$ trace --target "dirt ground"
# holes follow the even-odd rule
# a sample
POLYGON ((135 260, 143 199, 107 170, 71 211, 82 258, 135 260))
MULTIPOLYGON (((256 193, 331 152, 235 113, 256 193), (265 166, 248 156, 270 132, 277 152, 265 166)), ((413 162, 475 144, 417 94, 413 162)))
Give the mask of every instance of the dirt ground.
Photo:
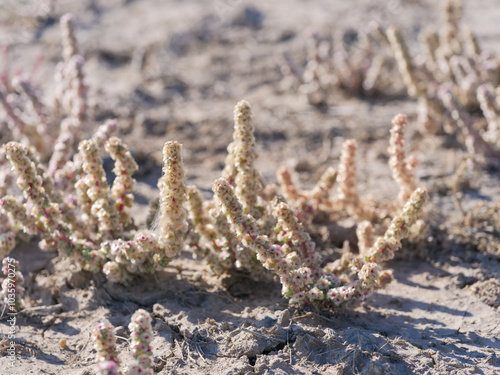
MULTIPOLYGON (((300 187, 310 187, 328 166, 337 166, 342 142, 350 138, 358 140, 358 172, 361 194, 384 200, 397 194, 398 188, 387 165, 391 117, 404 112, 409 118, 407 149, 420 160, 416 175, 431 195, 426 216, 431 230, 414 254, 407 253, 386 265, 394 271, 394 280, 387 288, 340 312, 290 308, 280 293, 279 282, 255 282, 243 274, 216 278, 207 266, 186 252, 155 277, 137 278, 129 289, 109 282, 102 276, 81 271, 52 252, 40 250, 35 242, 18 246, 11 255, 20 260, 26 281, 27 309, 18 315, 17 350, 20 356, 14 369, 8 367, 6 340, 0 342, 0 374, 94 374, 95 353, 91 332, 96 323, 106 320, 116 325, 121 362, 127 364, 132 358, 127 342, 129 317, 140 307, 152 313, 155 337, 152 344, 156 374, 500 374, 500 212, 482 217, 476 205, 500 202, 500 177, 498 172, 477 168, 464 174, 460 191, 454 195, 450 186, 466 151, 450 136, 430 136, 416 126, 416 102, 405 97, 360 99, 337 93, 334 104, 320 110, 312 106, 297 91, 284 86, 280 65, 285 52, 304 62, 307 33, 357 29, 374 20, 385 26, 396 24, 411 41, 422 28, 439 22, 439 2, 429 0, 339 1, 278 0, 265 2, 237 0, 105 0, 5 1, 0 5, 0 44, 13 44, 10 55, 13 71, 30 71, 39 59, 33 78, 49 96, 53 89, 54 68, 61 54, 58 18, 69 10, 77 16, 77 37, 86 61, 85 72, 96 123, 115 116, 121 124, 121 135, 139 162, 133 217, 138 226, 145 225, 149 202, 158 196, 156 184, 161 174, 161 152, 164 142, 174 139, 182 143, 188 183, 197 185, 208 198, 213 180, 219 177, 232 135, 232 108, 241 99, 249 100, 254 114, 258 155, 257 165, 267 183, 276 182, 276 170, 283 165, 290 166, 300 187), (40 4, 53 3, 50 12, 40 4)), ((466 0, 464 22, 476 31, 482 47, 500 53, 500 0, 481 0, 480 4, 466 0)), ((3 317, 0 333, 5 336, 9 326, 3 317)), ((105 161, 105 166, 110 172, 113 164, 105 161)))

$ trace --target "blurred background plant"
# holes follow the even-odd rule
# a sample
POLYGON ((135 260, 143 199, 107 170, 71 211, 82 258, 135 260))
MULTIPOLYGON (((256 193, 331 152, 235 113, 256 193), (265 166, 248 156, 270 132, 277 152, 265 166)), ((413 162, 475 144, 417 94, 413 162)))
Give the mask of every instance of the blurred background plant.
POLYGON ((500 168, 500 59, 494 53, 482 50, 473 31, 463 25, 463 0, 442 0, 442 25, 438 30, 430 27, 421 32, 417 41, 407 42, 400 31, 394 27, 385 28, 375 21, 370 22, 368 26, 358 30, 336 31, 332 36, 324 37, 315 32, 309 32, 306 45, 305 61, 297 61, 285 52, 280 68, 283 76, 282 82, 284 89, 293 88, 306 97, 311 105, 322 107, 335 105, 339 93, 370 99, 394 100, 407 95, 418 100, 418 121, 422 131, 434 134, 452 134, 477 162, 488 167, 500 168))

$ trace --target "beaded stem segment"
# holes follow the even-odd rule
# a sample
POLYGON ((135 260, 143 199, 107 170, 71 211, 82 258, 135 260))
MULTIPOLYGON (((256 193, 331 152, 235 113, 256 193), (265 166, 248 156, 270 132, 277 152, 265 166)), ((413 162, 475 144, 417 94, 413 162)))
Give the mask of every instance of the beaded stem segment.
POLYGON ((256 158, 254 131, 252 120, 252 115, 250 105, 244 100, 238 103, 234 109, 235 131, 235 139, 238 143, 235 149, 236 157, 236 165, 238 172, 235 179, 236 189, 236 193, 243 205, 244 212, 250 214, 256 218, 261 215, 256 210, 258 193, 262 186, 260 186, 260 175, 253 165, 256 158))
POLYGON ((275 232, 278 232, 278 240, 284 243, 289 243, 294 248, 298 249, 299 255, 304 265, 309 268, 314 275, 320 275, 323 271, 320 271, 321 257, 315 248, 315 244, 311 239, 310 235, 304 229, 295 216, 294 213, 285 202, 281 202, 273 206, 273 214, 277 219, 275 232))
POLYGON ((40 228, 37 227, 36 221, 36 217, 27 212, 26 205, 19 200, 12 196, 6 194, 0 201, 0 208, 11 217, 12 220, 19 229, 28 234, 33 235, 39 232, 40 228))
POLYGON ((392 27, 387 30, 387 36, 394 54, 398 68, 402 76, 408 91, 408 95, 411 97, 416 97, 424 93, 424 89, 420 87, 420 83, 418 82, 415 74, 415 70, 407 45, 397 29, 392 27))
MULTIPOLYGON (((84 182, 79 178, 82 172, 82 159, 80 154, 74 155, 73 160, 69 160, 73 154, 73 145, 79 141, 82 133, 80 128, 82 123, 78 119, 72 118, 63 119, 63 131, 58 138, 55 147, 55 152, 50 159, 48 171, 50 175, 54 177, 55 183, 60 191, 65 192, 69 190, 75 185, 84 182)), ((91 138, 98 148, 99 152, 103 149, 106 142, 118 129, 118 124, 116 120, 107 120, 104 124, 100 126, 91 138)), ((80 193, 83 193, 82 200, 85 200, 83 192, 87 190, 86 186, 80 193)))
POLYGON ((354 140, 348 140, 343 143, 339 169, 339 180, 340 184, 339 188, 340 196, 339 198, 347 208, 353 211, 353 213, 359 211, 360 203, 360 199, 357 190, 356 163, 355 159, 356 155, 357 145, 354 140))
POLYGON ((0 204, 13 215, 28 218, 27 223, 22 223, 31 231, 34 225, 49 247, 53 245, 58 247, 69 254, 73 253, 74 247, 69 238, 70 234, 69 228, 65 223, 61 221, 61 212, 59 204, 52 202, 44 186, 44 178, 39 173, 35 164, 31 159, 33 156, 27 147, 15 142, 10 142, 3 147, 7 157, 11 163, 13 169, 18 176, 17 183, 26 198, 31 204, 29 210, 27 205, 22 205, 14 198, 4 197, 0 204))
POLYGON ((159 264, 164 264, 170 259, 179 254, 183 246, 186 233, 188 229, 187 220, 187 213, 183 205, 186 199, 187 188, 184 184, 185 174, 181 154, 182 145, 175 141, 169 141, 164 145, 163 152, 163 175, 158 184, 160 191, 159 239, 165 249, 159 264))
POLYGON ((372 225, 369 221, 363 221, 359 223, 356 229, 356 233, 358 241, 358 246, 360 255, 364 255, 373 245, 375 241, 375 234, 374 229, 372 225))
POLYGON ((337 181, 338 176, 338 172, 333 168, 329 167, 321 176, 319 180, 315 186, 312 190, 310 194, 312 198, 319 201, 323 201, 328 199, 330 191, 334 186, 337 181))
POLYGON ((370 220, 377 217, 377 213, 375 208, 361 201, 357 189, 357 170, 356 159, 357 143, 353 140, 347 140, 343 143, 338 174, 339 188, 339 202, 348 212, 357 217, 370 220))
POLYGON ((148 312, 142 309, 135 311, 132 317, 129 326, 131 342, 130 345, 135 362, 123 372, 127 375, 152 375, 151 363, 152 351, 150 344, 153 338, 153 334, 151 324, 151 317, 148 312))
POLYGON ((118 354, 116 348, 116 338, 114 332, 114 328, 112 324, 106 323, 100 323, 96 325, 93 331, 93 336, 95 340, 95 344, 94 347, 96 351, 96 362, 106 362, 111 361, 116 364, 119 364, 118 354))
POLYGON ((281 190, 286 199, 291 202, 296 201, 305 200, 306 196, 297 189, 294 183, 291 175, 289 170, 285 167, 281 167, 277 173, 277 177, 280 184, 281 190))
POLYGON ((67 62, 74 56, 79 54, 78 47, 74 31, 74 27, 75 17, 71 13, 67 13, 61 17, 60 22, 61 32, 63 37, 62 41, 63 47, 63 59, 67 62))
POLYGON ((51 176, 54 176, 56 172, 61 170, 71 158, 73 152, 73 148, 76 140, 76 133, 77 135, 81 124, 76 118, 66 118, 61 123, 61 131, 54 145, 54 151, 51 156, 48 166, 48 171, 51 176))
POLYGON ((440 126, 436 118, 435 111, 433 111, 433 107, 430 102, 430 100, 426 97, 418 97, 418 107, 417 105, 418 116, 417 121, 421 129, 431 134, 435 134, 439 132, 440 126))
POLYGON ((405 115, 399 114, 393 118, 392 123, 390 145, 388 150, 390 154, 389 165, 393 173, 393 177, 400 185, 399 202, 406 202, 412 193, 417 187, 417 181, 415 175, 416 159, 406 159, 405 146, 404 131, 407 126, 407 119, 405 115))
POLYGON ((119 237, 123 230, 123 226, 120 222, 120 217, 114 201, 110 196, 110 189, 106 177, 101 158, 98 153, 97 144, 92 140, 85 140, 80 143, 79 148, 83 161, 82 169, 86 173, 83 181, 87 188, 85 193, 89 201, 85 200, 86 205, 91 204, 90 211, 91 215, 97 219, 99 229, 100 237, 104 239, 119 237))
POLYGON ((417 188, 412 194, 402 209, 402 214, 393 218, 383 237, 378 239, 367 253, 366 258, 373 262, 379 263, 380 264, 394 257, 394 252, 400 248, 402 239, 407 238, 410 233, 410 228, 417 220, 421 215, 424 204, 427 199, 427 191, 423 188, 417 188))
POLYGON ((261 214, 257 207, 258 195, 262 188, 262 183, 260 173, 255 169, 254 164, 256 157, 254 132, 254 128, 252 122, 252 115, 250 106, 247 101, 243 100, 236 105, 234 112, 234 126, 233 141, 228 147, 229 154, 226 159, 226 165, 221 175, 227 179, 231 186, 235 186, 236 194, 243 204, 244 212, 250 214, 256 218, 260 218, 261 214))
MULTIPOLYGON (((236 106, 234 110, 234 125, 233 140, 227 148, 228 152, 225 162, 225 166, 222 172, 222 177, 226 179, 232 187, 235 183, 235 181, 238 171, 239 157, 238 153, 242 151, 241 149, 242 143, 246 140, 248 146, 252 146, 252 137, 253 127, 251 123, 252 115, 249 105, 246 101, 240 101, 236 106), (249 138, 249 131, 251 136, 249 138)), ((250 156, 250 160, 243 160, 243 162, 253 162, 253 155, 251 154, 245 156, 250 156)), ((248 152, 248 150, 243 150, 244 152, 248 152)))
MULTIPOLYGON (((232 240, 234 237, 230 230, 224 230, 229 224, 221 213, 215 218, 208 213, 207 209, 204 205, 199 190, 194 186, 188 186, 188 205, 190 216, 194 226, 194 230, 200 235, 200 240, 195 246, 194 250, 197 257, 206 259, 213 272, 219 275, 236 266, 237 257, 234 252, 235 248, 232 240), (218 232, 222 229, 222 233, 218 232)), ((217 211, 219 213, 218 209, 211 212, 217 211)))
POLYGON ((296 188, 289 170, 285 167, 281 167, 277 172, 277 176, 282 193, 288 202, 298 211, 297 214, 303 222, 308 222, 312 218, 310 214, 316 210, 313 206, 318 206, 318 203, 321 197, 315 198, 314 190, 311 192, 300 191, 296 188))
POLYGON ((74 23, 75 17, 69 13, 61 17, 60 24, 61 26, 64 64, 61 69, 60 74, 61 86, 64 86, 60 91, 61 101, 69 114, 80 121, 84 121, 86 117, 88 108, 87 101, 87 88, 84 83, 83 64, 83 58, 79 53, 74 30, 74 23))
POLYGON ((390 272, 386 271, 380 271, 380 265, 386 261, 393 258, 394 254, 401 246, 401 240, 409 236, 411 227, 417 220, 420 217, 423 206, 427 198, 427 194, 426 190, 422 188, 418 188, 412 194, 410 198, 403 207, 401 215, 396 216, 392 221, 384 236, 377 239, 371 248, 363 255, 355 258, 348 263, 347 268, 357 272, 357 280, 352 281, 342 286, 329 289, 326 295, 328 299, 336 305, 343 303, 356 298, 364 298, 369 295, 372 291, 383 287, 392 280, 392 276, 390 272))
POLYGON ((130 217, 124 209, 132 206, 133 200, 132 190, 135 184, 135 180, 131 176, 138 169, 138 165, 133 158, 126 145, 117 137, 112 137, 106 144, 106 150, 115 162, 115 166, 113 172, 116 176, 111 189, 112 196, 115 200, 115 205, 119 213, 120 219, 120 223, 125 226, 130 222, 130 217))
MULTIPOLYGON (((221 208, 231 224, 233 229, 244 246, 257 254, 257 259, 264 263, 267 260, 265 255, 269 242, 265 236, 259 236, 259 231, 256 225, 255 219, 250 215, 245 215, 241 204, 238 200, 234 191, 229 184, 224 178, 219 178, 214 183, 212 188, 221 204, 221 208)), ((244 251, 240 256, 239 262, 241 266, 249 270, 255 276, 262 274, 262 270, 255 258, 248 251, 244 251)))

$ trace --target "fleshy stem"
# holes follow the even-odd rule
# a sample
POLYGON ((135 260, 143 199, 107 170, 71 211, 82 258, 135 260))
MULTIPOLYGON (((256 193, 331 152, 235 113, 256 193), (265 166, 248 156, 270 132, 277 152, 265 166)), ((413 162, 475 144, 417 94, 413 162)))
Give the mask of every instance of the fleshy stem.
POLYGON ((398 114, 393 120, 392 123, 389 152, 390 154, 389 165, 392 170, 394 178, 400 185, 399 201, 402 203, 407 201, 411 194, 417 187, 417 183, 415 175, 415 169, 417 162, 415 158, 406 158, 405 148, 404 131, 407 126, 407 121, 406 116, 402 114, 398 114))
POLYGON ((353 140, 347 140, 343 143, 338 173, 339 189, 339 200, 341 205, 352 214, 360 218, 371 220, 377 217, 377 213, 374 208, 362 202, 358 194, 357 187, 357 172, 356 159, 357 143, 353 140))
MULTIPOLYGON (((76 251, 82 258, 87 258, 81 248, 75 245, 70 238, 71 233, 68 226, 62 221, 60 209, 58 203, 53 203, 47 194, 43 185, 43 178, 39 175, 35 164, 29 157, 30 153, 27 147, 15 142, 10 142, 4 146, 4 150, 15 172, 18 176, 17 183, 26 199, 31 203, 31 208, 29 212, 24 205, 26 217, 30 223, 32 216, 34 219, 34 224, 43 239, 43 246, 49 248, 56 248, 66 255, 73 255, 76 251)), ((15 205, 14 199, 8 198, 8 196, 0 200, 0 204, 5 209, 11 207, 22 209, 15 205)), ((20 212, 11 212, 19 216, 20 212)))
POLYGON ((378 238, 372 247, 367 251, 365 255, 361 255, 350 261, 347 267, 351 270, 357 273, 358 280, 354 281, 342 286, 329 289, 326 294, 326 298, 335 304, 338 305, 354 298, 363 298, 370 294, 373 290, 378 289, 383 287, 392 280, 392 274, 388 271, 384 271, 380 272, 380 265, 386 261, 394 257, 394 252, 398 250, 401 246, 401 240, 408 237, 411 227, 417 220, 420 217, 422 209, 427 198, 427 191, 422 188, 417 188, 412 194, 404 206, 401 214, 393 218, 383 237, 378 238))
POLYGON ((219 234, 213 218, 207 214, 207 210, 204 206, 199 190, 194 186, 188 186, 188 206, 192 222, 196 231, 205 243, 199 243, 195 244, 195 250, 197 257, 205 258, 215 274, 221 274, 235 265, 236 258, 230 243, 230 239, 219 234))
POLYGON ((115 167, 113 171, 116 176, 111 189, 112 195, 115 200, 115 205, 118 210, 120 218, 120 223, 125 226, 130 222, 130 217, 127 212, 124 211, 125 207, 131 207, 133 202, 133 194, 131 193, 135 183, 135 181, 131 176, 139 167, 133 158, 126 145, 117 137, 113 137, 106 143, 106 150, 115 162, 115 167))
POLYGON ((135 360, 135 362, 124 371, 124 375, 152 375, 151 363, 152 351, 150 344, 153 338, 153 334, 151 324, 151 317, 149 313, 142 309, 138 309, 133 315, 129 326, 131 342, 130 346, 135 360))
POLYGON ((119 360, 117 351, 116 346, 116 339, 113 325, 106 323, 100 323, 93 329, 93 334, 95 341, 94 347, 96 351, 96 362, 106 362, 111 361, 117 365, 119 364, 119 360))
POLYGON ((163 152, 163 175, 158 184, 160 194, 159 240, 164 247, 164 253, 158 263, 162 265, 180 253, 183 246, 188 227, 187 222, 187 213, 183 205, 186 199, 187 190, 184 184, 185 174, 181 154, 182 145, 175 141, 169 141, 164 145, 163 152))
POLYGON ((243 204, 244 212, 253 216, 257 219, 261 216, 261 211, 257 209, 258 195, 261 190, 263 185, 260 174, 254 167, 254 162, 256 158, 254 131, 251 109, 248 101, 242 100, 236 106, 234 110, 234 126, 233 141, 228 147, 228 155, 226 161, 226 166, 221 175, 228 180, 231 186, 235 186, 235 192, 243 204))
POLYGON ((98 147, 94 140, 86 140, 79 143, 79 148, 80 154, 83 159, 83 163, 82 167, 85 174, 83 182, 86 186, 85 196, 82 194, 83 197, 87 196, 89 201, 85 200, 85 204, 90 206, 90 214, 97 219, 101 239, 111 239, 120 237, 123 231, 123 226, 120 222, 120 217, 114 201, 110 196, 110 190, 102 164, 102 160, 98 153, 98 147))
MULTIPOLYGON (((233 189, 225 178, 219 178, 214 182, 213 189, 214 192, 221 203, 221 207, 226 216, 236 232, 244 247, 251 249, 256 252, 257 258, 266 268, 270 269, 274 267, 272 260, 267 254, 267 250, 271 244, 267 237, 259 234, 259 230, 254 219, 251 215, 245 215, 241 204, 238 200, 233 189)), ((255 276, 257 276, 262 273, 262 269, 256 259, 249 258, 249 259, 239 261, 255 276)))

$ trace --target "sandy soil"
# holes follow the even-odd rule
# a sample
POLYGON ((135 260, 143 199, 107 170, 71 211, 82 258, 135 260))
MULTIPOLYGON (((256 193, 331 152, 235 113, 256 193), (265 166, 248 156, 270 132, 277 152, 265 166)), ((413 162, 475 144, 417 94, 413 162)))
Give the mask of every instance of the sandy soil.
MULTIPOLYGON (((11 255, 21 261, 26 280, 28 309, 18 315, 17 349, 20 356, 15 369, 7 368, 6 341, 0 341, 0 374, 93 374, 95 355, 90 330, 103 319, 118 327, 120 357, 125 364, 132 358, 126 341, 130 315, 140 307, 153 313, 154 372, 160 374, 500 374, 500 235, 497 228, 500 218, 489 217, 466 221, 456 204, 450 185, 465 152, 451 137, 425 135, 416 126, 416 102, 405 98, 390 100, 379 96, 366 101, 339 93, 334 105, 319 111, 294 90, 284 88, 280 65, 285 52, 305 61, 305 35, 312 30, 323 32, 361 27, 373 19, 385 26, 396 23, 411 40, 423 28, 439 21, 438 7, 434 1, 330 1, 278 0, 263 3, 239 0, 184 1, 174 0, 88 0, 80 1, 56 0, 50 13, 37 4, 45 2, 18 2, 7 0, 0 8, 0 44, 11 43, 12 67, 30 72, 38 55, 42 58, 32 78, 49 94, 53 88, 53 72, 61 51, 58 18, 69 10, 79 18, 77 35, 86 61, 85 70, 96 122, 112 117, 120 119, 121 135, 139 161, 134 216, 137 225, 144 225, 150 201, 157 196, 156 184, 161 172, 161 151, 164 141, 175 139, 183 144, 189 184, 196 184, 208 197, 213 180, 219 177, 232 134, 232 108, 241 98, 250 101, 254 114, 259 156, 257 165, 267 183, 275 182, 278 166, 290 165, 300 186, 309 187, 328 166, 337 166, 342 142, 352 137, 358 141, 360 191, 377 199, 389 198, 399 191, 387 165, 390 122, 395 113, 407 113, 410 123, 406 145, 421 162, 417 172, 421 185, 427 187, 431 196, 427 218, 432 230, 417 250, 387 264, 394 272, 394 282, 361 303, 339 312, 289 308, 277 282, 256 282, 241 274, 216 278, 206 266, 185 253, 155 278, 137 278, 129 289, 78 269, 52 252, 40 251, 35 242, 18 246, 11 255)), ((476 205, 500 201, 499 173, 477 169, 463 176, 463 189, 456 195, 466 213, 477 212, 476 205)), ((499 0, 482 0, 480 6, 471 0, 466 3, 465 22, 475 30, 484 48, 500 50, 499 0)), ((0 324, 0 334, 5 334, 8 328, 5 318, 0 324)))

